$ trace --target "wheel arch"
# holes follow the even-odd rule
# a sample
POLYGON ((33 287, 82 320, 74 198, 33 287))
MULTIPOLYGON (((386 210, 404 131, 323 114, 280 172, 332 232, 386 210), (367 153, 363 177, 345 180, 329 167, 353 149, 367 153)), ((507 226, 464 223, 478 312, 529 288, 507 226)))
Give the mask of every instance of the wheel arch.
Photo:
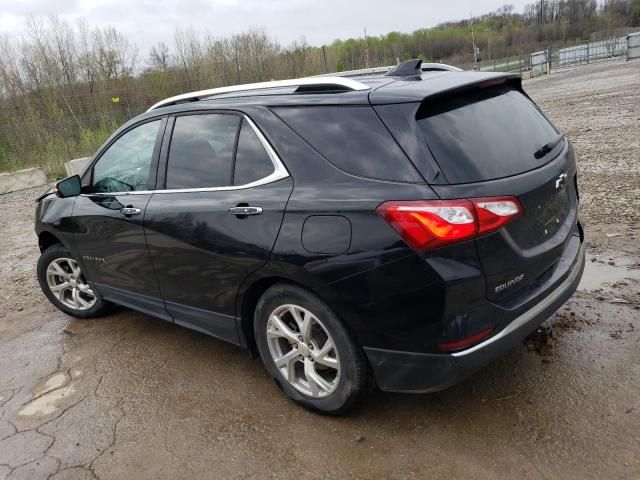
POLYGON ((38 243, 41 254, 46 250, 52 246, 57 244, 64 245, 64 243, 57 236, 50 232, 45 230, 39 233, 38 238, 38 243))
POLYGON ((360 343, 348 322, 343 316, 339 314, 340 310, 332 299, 331 291, 315 283, 312 279, 299 276, 293 278, 272 272, 274 274, 254 276, 250 277, 243 282, 236 298, 236 312, 238 334, 241 344, 248 349, 252 358, 256 358, 258 353, 255 341, 253 324, 255 311, 260 298, 269 288, 278 283, 284 283, 307 290, 315 295, 332 309, 338 316, 349 333, 360 343))
POLYGON ((316 295, 326 302, 324 298, 312 284, 288 277, 275 274, 266 276, 262 275, 257 278, 256 277, 247 279, 241 287, 236 299, 237 325, 238 333, 241 343, 249 350, 251 357, 256 358, 258 354, 254 336, 254 330, 253 326, 255 309, 261 296, 271 287, 278 283, 285 283, 305 289, 316 295))
POLYGON ((260 298, 269 288, 277 283, 284 282, 293 283, 297 285, 302 286, 286 278, 278 276, 269 276, 260 278, 245 286, 243 293, 238 295, 236 311, 239 313, 238 335, 247 348, 252 358, 258 358, 258 353, 255 341, 253 326, 255 309, 260 298))

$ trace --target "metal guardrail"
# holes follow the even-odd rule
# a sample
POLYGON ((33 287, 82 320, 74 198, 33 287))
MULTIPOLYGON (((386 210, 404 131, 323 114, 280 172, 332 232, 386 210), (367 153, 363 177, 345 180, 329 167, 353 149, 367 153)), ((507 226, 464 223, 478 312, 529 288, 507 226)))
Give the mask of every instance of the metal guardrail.
POLYGON ((628 50, 627 36, 580 44, 548 51, 548 61, 553 69, 578 65, 604 62, 623 58, 627 58, 628 50))
POLYGON ((518 71, 531 77, 550 73, 555 70, 570 67, 625 59, 640 58, 640 32, 604 40, 589 42, 584 42, 571 45, 561 45, 553 46, 541 51, 518 57, 502 60, 497 60, 490 64, 481 65, 481 70, 490 71, 518 71))

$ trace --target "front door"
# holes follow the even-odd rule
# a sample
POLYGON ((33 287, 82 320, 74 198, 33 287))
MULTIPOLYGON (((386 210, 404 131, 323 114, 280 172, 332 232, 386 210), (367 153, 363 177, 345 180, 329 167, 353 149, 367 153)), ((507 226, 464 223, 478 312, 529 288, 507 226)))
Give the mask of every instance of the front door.
POLYGON ((238 344, 235 317, 235 300, 238 287, 247 276, 265 264, 277 237, 293 183, 271 147, 258 129, 246 116, 228 113, 208 113, 176 116, 166 162, 166 174, 161 165, 159 176, 165 175, 166 188, 155 193, 148 204, 145 219, 145 231, 150 254, 157 271, 161 291, 167 309, 176 322, 238 344))
POLYGON ((73 217, 76 224, 75 243, 86 275, 103 297, 162 318, 169 319, 161 299, 157 281, 146 245, 143 226, 144 214, 152 194, 150 190, 154 187, 159 147, 166 119, 154 119, 128 129, 103 150, 86 176, 82 194, 75 203, 73 217))

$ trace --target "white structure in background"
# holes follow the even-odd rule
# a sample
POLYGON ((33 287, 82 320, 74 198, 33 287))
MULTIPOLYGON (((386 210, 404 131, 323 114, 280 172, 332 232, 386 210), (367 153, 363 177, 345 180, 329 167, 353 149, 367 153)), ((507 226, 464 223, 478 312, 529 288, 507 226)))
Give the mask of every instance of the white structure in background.
POLYGON ((47 184, 47 176, 45 172, 42 168, 31 168, 9 173, 0 173, 0 194, 41 186, 47 184))
POLYGON ((640 58, 640 32, 636 32, 628 35, 627 38, 628 54, 627 58, 629 59, 640 58))
POLYGON ((549 73, 548 54, 548 50, 542 50, 544 51, 535 52, 530 55, 529 60, 530 76, 534 77, 537 76, 549 73))
POLYGON ((84 157, 80 158, 74 159, 64 164, 67 176, 80 175, 81 177, 88 165, 92 157, 84 157))

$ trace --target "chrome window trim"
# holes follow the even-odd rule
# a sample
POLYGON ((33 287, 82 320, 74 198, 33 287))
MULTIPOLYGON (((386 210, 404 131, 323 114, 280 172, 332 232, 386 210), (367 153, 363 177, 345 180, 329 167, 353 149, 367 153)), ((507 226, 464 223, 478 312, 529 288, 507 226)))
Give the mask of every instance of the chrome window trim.
POLYGON ((265 149, 274 167, 274 171, 269 175, 253 182, 246 184, 234 186, 210 187, 179 189, 167 189, 145 190, 118 192, 103 192, 84 194, 80 196, 91 197, 100 196, 107 197, 114 196, 137 195, 162 194, 179 193, 204 192, 227 191, 240 190, 268 184, 289 177, 289 173, 279 157, 266 138, 251 119, 243 113, 242 118, 247 121, 258 137, 262 145, 265 149))

